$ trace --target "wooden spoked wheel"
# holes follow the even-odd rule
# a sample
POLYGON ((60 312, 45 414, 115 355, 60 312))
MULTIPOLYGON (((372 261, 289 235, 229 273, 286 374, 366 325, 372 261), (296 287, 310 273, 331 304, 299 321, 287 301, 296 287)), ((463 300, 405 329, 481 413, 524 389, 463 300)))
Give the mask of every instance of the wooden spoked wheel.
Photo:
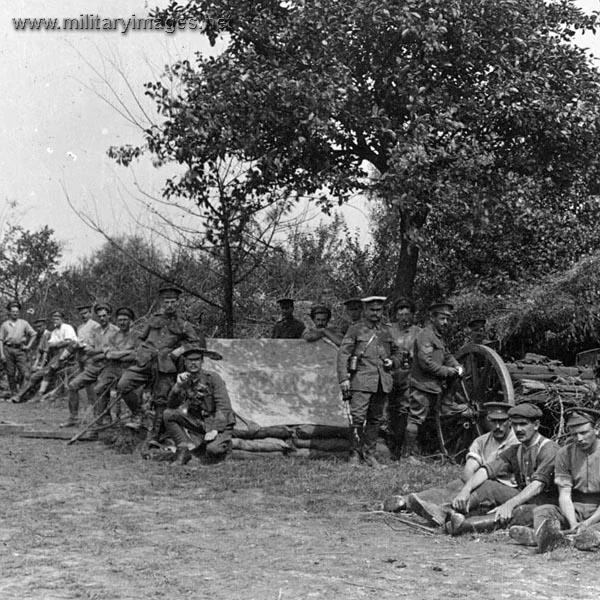
POLYGON ((435 412, 436 427, 441 450, 444 456, 454 462, 463 462, 473 440, 486 431, 484 403, 496 401, 514 404, 515 399, 513 384, 506 366, 501 357, 492 349, 484 345, 470 344, 461 349, 456 358, 463 366, 465 370, 463 378, 454 381, 442 398, 438 401, 435 412))

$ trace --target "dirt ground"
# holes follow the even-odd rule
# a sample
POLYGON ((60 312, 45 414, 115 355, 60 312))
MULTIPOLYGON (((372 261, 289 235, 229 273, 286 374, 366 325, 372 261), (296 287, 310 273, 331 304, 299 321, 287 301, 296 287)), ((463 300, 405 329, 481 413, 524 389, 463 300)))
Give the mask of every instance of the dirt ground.
MULTIPOLYGON (((418 532, 369 511, 390 492, 392 479, 401 477, 402 466, 391 467, 375 482, 364 468, 351 469, 341 462, 287 458, 232 460, 216 467, 176 467, 119 454, 101 442, 83 442, 69 447, 61 440, 31 439, 2 434, 0 444, 3 458, 0 476, 0 599, 178 599, 182 598, 226 600, 369 599, 519 599, 597 599, 600 594, 600 554, 564 550, 537 556, 532 550, 515 545, 504 532, 458 539, 418 532), (327 481, 340 481, 338 494, 327 491, 327 481)), ((66 416, 64 410, 37 405, 0 404, 0 420, 24 423, 40 429, 51 429, 66 416)))

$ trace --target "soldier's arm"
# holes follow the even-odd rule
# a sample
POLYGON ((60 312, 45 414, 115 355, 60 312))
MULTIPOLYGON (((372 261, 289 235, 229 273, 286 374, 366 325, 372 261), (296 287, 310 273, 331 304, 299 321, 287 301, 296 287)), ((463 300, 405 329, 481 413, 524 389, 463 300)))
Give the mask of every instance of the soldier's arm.
POLYGON ((463 512, 468 512, 469 508, 469 501, 471 493, 486 481, 489 477, 488 471, 483 467, 478 469, 472 477, 466 481, 463 487, 452 502, 452 507, 456 510, 463 512))
POLYGON ((317 341, 325 336, 325 329, 319 329, 313 327, 313 328, 306 328, 302 334, 302 338, 308 342, 313 342, 317 341))
POLYGON ((177 408, 183 403, 184 397, 184 384, 175 383, 172 387, 167 397, 167 404, 169 408, 177 408))
POLYGON ((444 364, 445 366, 454 368, 458 367, 460 363, 457 360, 452 353, 447 350, 445 352, 444 360, 444 364))
POLYGON ((576 527, 578 523, 572 498, 572 488, 570 487, 558 487, 558 493, 559 495, 558 500, 559 506, 571 529, 576 527))
POLYGON ((434 347, 430 340, 417 338, 415 345, 416 357, 422 370, 430 373, 438 377, 443 378, 452 375, 456 372, 454 368, 438 363, 433 360, 433 355, 434 347))
POLYGON ((324 329, 324 336, 332 342, 339 347, 343 339, 343 335, 336 329, 332 327, 328 327, 324 329))

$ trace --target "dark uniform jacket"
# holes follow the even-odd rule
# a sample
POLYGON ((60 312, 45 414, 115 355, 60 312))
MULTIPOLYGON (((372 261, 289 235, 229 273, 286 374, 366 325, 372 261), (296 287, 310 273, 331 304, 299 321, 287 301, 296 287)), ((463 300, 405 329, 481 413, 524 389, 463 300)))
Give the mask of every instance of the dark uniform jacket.
POLYGON ((221 432, 228 428, 232 428, 235 423, 235 418, 225 384, 222 378, 216 373, 208 371, 202 371, 196 381, 189 379, 181 384, 175 384, 170 391, 168 398, 168 404, 170 408, 177 408, 187 402, 189 416, 203 421, 206 432, 213 430, 221 432))
POLYGON ((305 327, 304 323, 292 317, 291 319, 281 319, 277 321, 273 328, 272 335, 272 339, 297 339, 301 338, 305 327))
POLYGON ((441 393, 444 379, 453 373, 452 368, 458 366, 458 362, 449 351, 440 336, 433 329, 429 324, 418 332, 414 344, 414 353, 410 376, 410 386, 422 391, 436 394, 441 393))
POLYGON ((389 393, 392 388, 392 372, 384 369, 383 360, 389 357, 393 362, 393 369, 400 366, 401 356, 398 348, 394 342, 389 325, 385 324, 373 325, 367 321, 362 319, 349 327, 343 339, 337 355, 337 370, 340 383, 350 378, 347 369, 349 357, 354 354, 359 356, 364 352, 360 359, 357 372, 351 377, 351 390, 376 393, 380 382, 384 393, 389 393), (374 333, 374 339, 368 344, 374 333))
POLYGON ((402 360, 401 365, 393 372, 394 384, 399 387, 405 386, 411 371, 411 366, 414 356, 414 343, 421 328, 416 325, 411 325, 407 330, 399 330, 397 323, 393 323, 390 327, 395 343, 399 348, 402 360))
POLYGON ((195 342, 205 345, 204 335, 197 335, 191 324, 179 315, 169 317, 162 313, 157 313, 150 318, 139 338, 141 342, 136 351, 136 362, 139 367, 146 367, 154 358, 158 358, 158 371, 162 373, 175 373, 178 369, 169 355, 171 351, 183 344, 195 342))

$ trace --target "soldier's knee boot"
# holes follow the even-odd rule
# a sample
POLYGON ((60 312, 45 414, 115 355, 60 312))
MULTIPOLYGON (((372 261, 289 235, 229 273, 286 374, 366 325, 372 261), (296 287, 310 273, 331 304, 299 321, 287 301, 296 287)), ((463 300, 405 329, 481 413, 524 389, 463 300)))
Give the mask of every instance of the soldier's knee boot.
POLYGON ((503 528, 500 522, 496 520, 496 514, 490 514, 467 517, 465 515, 452 511, 449 519, 446 524, 446 528, 447 532, 454 536, 461 535, 467 533, 476 533, 489 532, 503 528))
MULTIPOLYGON (((68 405, 70 416, 76 418, 78 414, 79 406, 79 398, 78 391, 74 389, 69 388, 68 405)), ((41 388, 40 391, 41 393, 41 388)))
POLYGON ((408 457, 413 456, 418 454, 418 446, 417 442, 418 432, 418 426, 412 423, 408 423, 405 430, 401 456, 405 458, 408 457))

